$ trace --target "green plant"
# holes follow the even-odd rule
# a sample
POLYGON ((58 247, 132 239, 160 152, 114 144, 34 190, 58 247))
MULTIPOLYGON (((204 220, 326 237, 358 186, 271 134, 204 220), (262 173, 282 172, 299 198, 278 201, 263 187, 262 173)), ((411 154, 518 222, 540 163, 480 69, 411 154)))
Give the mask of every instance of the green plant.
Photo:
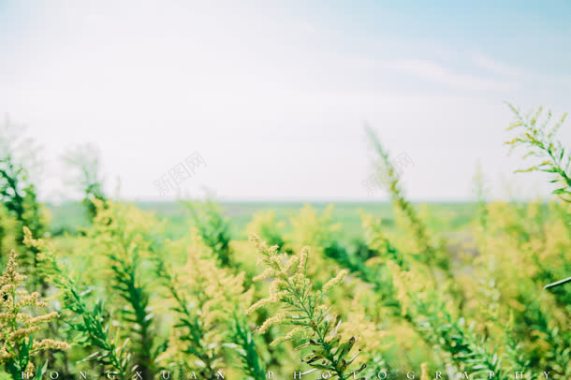
MULTIPOLYGON (((0 200, 7 211, 13 215, 19 224, 16 237, 18 244, 22 245, 24 237, 22 230, 24 226, 29 228, 38 236, 42 235, 44 231, 44 219, 41 206, 38 202, 35 186, 29 181, 25 169, 14 162, 10 155, 0 158, 0 200)), ((26 258, 26 263, 32 268, 36 268, 36 253, 32 249, 31 256, 26 258)))
POLYGON ((478 220, 480 228, 485 231, 488 225, 489 212, 488 212, 486 200, 487 192, 484 175, 480 164, 478 164, 474 175, 473 182, 474 190, 476 197, 478 216, 478 220))
POLYGON ((242 364, 242 370, 248 377, 248 379, 257 380, 265 380, 267 375, 258 353, 256 344, 251 330, 245 317, 235 312, 233 315, 230 334, 231 340, 235 345, 242 364))
POLYGON ((95 360, 104 370, 121 378, 127 378, 132 371, 132 356, 129 350, 129 340, 120 341, 108 318, 109 313, 106 309, 102 301, 98 301, 91 307, 86 300, 92 292, 89 288, 83 289, 73 280, 66 270, 58 263, 52 248, 45 241, 33 238, 30 230, 25 229, 26 245, 32 246, 40 252, 39 256, 44 276, 59 289, 63 292, 63 300, 64 308, 73 315, 66 321, 77 334, 78 344, 91 350, 96 348, 96 351, 90 353, 87 359, 95 360))
POLYGON ((314 248, 326 250, 329 246, 334 250, 339 244, 337 239, 341 230, 341 225, 334 220, 334 205, 328 205, 323 211, 319 212, 310 205, 305 205, 297 214, 290 218, 290 222, 292 227, 291 238, 289 240, 303 246, 307 245, 314 248))
POLYGON ((388 262, 401 304, 403 316, 415 324, 417 329, 427 341, 431 342, 449 356, 459 372, 466 372, 486 379, 491 372, 494 379, 505 380, 510 379, 502 368, 500 356, 491 352, 485 339, 478 336, 473 330, 472 326, 467 325, 463 317, 457 318, 448 310, 448 306, 439 293, 433 289, 428 278, 423 278, 422 272, 410 270, 404 272, 396 263, 388 262))
POLYGON ((111 264, 111 269, 113 273, 114 283, 112 287, 117 293, 130 307, 120 310, 122 319, 130 325, 130 335, 138 336, 137 362, 140 367, 143 374, 144 378, 150 378, 155 368, 154 361, 157 355, 155 351, 153 324, 154 317, 150 309, 150 304, 148 292, 140 283, 138 272, 140 258, 137 247, 130 247, 129 260, 120 257, 112 254, 109 257, 111 264))
POLYGON ((515 316, 518 323, 517 328, 532 330, 533 334, 530 339, 534 348, 531 353, 530 358, 531 364, 538 368, 542 368, 551 373, 553 378, 566 379, 571 375, 571 368, 567 365, 571 360, 571 350, 568 345, 571 340, 570 332, 562 329, 556 322, 552 312, 544 310, 547 308, 537 298, 528 293, 522 293, 520 296, 527 306, 525 312, 515 316))
POLYGON ((241 307, 242 303, 249 303, 251 292, 244 292, 243 283, 243 275, 234 276, 227 268, 221 267, 210 247, 206 246, 199 236, 195 235, 184 273, 190 277, 190 281, 182 282, 179 277, 166 263, 163 257, 156 254, 153 258, 155 265, 155 273, 174 301, 173 311, 177 314, 174 338, 167 356, 167 361, 183 361, 192 358, 194 362, 198 361, 198 365, 190 366, 190 370, 205 378, 215 378, 221 373, 224 355, 224 348, 231 348, 238 354, 243 372, 249 379, 260 380, 265 379, 265 370, 257 350, 253 335, 241 307), (178 358, 182 352, 186 358, 178 358))
POLYGON ((154 316, 151 309, 148 284, 142 281, 141 270, 141 252, 149 251, 151 243, 146 237, 146 233, 142 228, 149 227, 148 223, 153 223, 145 219, 145 214, 138 212, 131 208, 109 203, 103 204, 99 203, 95 218, 90 232, 97 241, 97 249, 102 249, 109 261, 112 277, 111 290, 124 302, 127 307, 119 309, 119 315, 124 323, 126 336, 134 338, 136 343, 133 349, 136 356, 133 360, 137 363, 139 369, 145 379, 150 378, 156 369, 156 359, 166 345, 157 342, 154 327, 154 316), (136 224, 139 219, 142 225, 136 224))
POLYGON ((558 287, 566 284, 570 282, 571 282, 571 277, 570 277, 552 283, 545 286, 545 289, 550 289, 558 287))
POLYGON ((300 347, 310 347, 310 354, 304 361, 312 368, 328 372, 332 376, 342 380, 348 379, 356 376, 366 368, 365 363, 354 368, 353 364, 357 356, 354 351, 355 341, 354 336, 344 342, 338 332, 341 322, 330 314, 327 302, 326 295, 330 289, 343 280, 347 272, 343 271, 319 289, 314 289, 311 280, 306 274, 306 267, 308 251, 304 249, 299 255, 293 255, 284 264, 284 257, 278 253, 278 246, 269 247, 255 236, 250 239, 256 246, 267 269, 255 279, 259 281, 272 277, 272 284, 270 296, 257 302, 250 307, 249 312, 274 303, 280 308, 279 312, 265 321, 259 329, 260 333, 265 333, 271 326, 284 325, 293 327, 288 333, 278 338, 274 343, 291 340, 300 341, 300 347))
POLYGON ((283 235, 283 224, 277 220, 275 212, 270 210, 256 213, 247 228, 248 235, 257 234, 265 241, 272 245, 277 245, 281 247, 285 247, 285 241, 283 235))
POLYGON ((515 119, 507 129, 511 131, 519 132, 515 137, 505 143, 513 148, 511 149, 520 147, 526 150, 524 158, 535 158, 538 162, 527 168, 517 172, 528 172, 539 171, 551 174, 553 178, 549 181, 557 187, 552 192, 566 202, 571 202, 571 157, 561 143, 557 138, 557 133, 567 118, 567 114, 563 114, 557 121, 552 122, 553 115, 549 110, 546 114, 542 107, 538 108, 535 112, 524 115, 516 107, 509 105, 514 115, 515 119))
POLYGON ((450 272, 450 264, 446 255, 433 245, 431 237, 425 224, 418 215, 416 210, 412 203, 405 196, 400 181, 400 176, 399 172, 393 163, 390 155, 380 141, 377 135, 372 129, 367 127, 366 132, 373 148, 378 157, 376 164, 377 172, 375 173, 380 182, 385 186, 392 200, 393 206, 404 215, 413 234, 420 252, 417 259, 429 264, 434 264, 444 269, 445 271, 450 272))
MULTIPOLYGON (((191 303, 183 289, 184 289, 178 278, 167 265, 162 257, 155 255, 153 259, 155 263, 155 272, 162 284, 167 290, 174 303, 172 309, 176 314, 177 320, 174 327, 178 332, 174 336, 175 344, 171 344, 170 349, 167 354, 174 349, 177 354, 181 352, 194 358, 199 360, 200 364, 198 370, 199 375, 208 378, 214 378, 219 369, 219 365, 221 362, 220 346, 209 345, 207 341, 207 332, 197 307, 191 303)), ((175 357, 174 361, 184 362, 186 359, 179 359, 175 357)), ((190 366, 191 371, 197 369, 190 366)), ((168 360, 173 361, 170 357, 168 360)))
POLYGON ((230 229, 230 225, 228 219, 224 217, 218 206, 210 200, 202 202, 188 202, 187 204, 194 226, 197 230, 205 244, 211 248, 216 255, 222 266, 229 266, 232 262, 232 250, 230 244, 231 240, 230 229))
POLYGON ((0 265, 4 263, 7 259, 1 255, 5 252, 9 252, 9 249, 18 245, 17 236, 19 232, 19 224, 15 217, 9 213, 2 203, 0 203, 0 265))
MULTIPOLYGON (((0 175, 0 202, 3 204, 7 211, 14 215, 20 224, 20 230, 18 234, 18 240, 21 245, 24 237, 21 227, 25 226, 31 229, 35 236, 41 236, 44 231, 45 223, 42 208, 37 199, 36 187, 31 179, 30 172, 30 167, 34 165, 30 158, 35 154, 29 151, 31 146, 35 145, 31 140, 23 138, 20 133, 11 133, 11 127, 7 130, 0 130, 0 175)), ((10 127, 10 125, 4 127, 10 127)))
MULTIPOLYGON (((513 149, 518 148, 526 149, 524 158, 533 158, 537 161, 531 166, 525 169, 518 170, 518 172, 533 172, 537 171, 551 174, 550 182, 556 187, 552 192, 565 202, 571 202, 571 157, 557 137, 557 133, 565 122, 567 114, 563 114, 558 120, 554 121, 551 111, 544 112, 542 107, 531 113, 525 115, 513 105, 509 105, 516 119, 507 127, 508 131, 515 131, 519 133, 506 143, 513 149)), ((570 278, 547 284, 546 289, 558 287, 569 282, 570 278)))
POLYGON ((18 268, 15 251, 11 251, 5 271, 0 278, 0 362, 11 376, 13 380, 19 380, 25 375, 34 379, 41 379, 46 369, 45 365, 36 369, 34 358, 44 351, 65 350, 70 348, 69 344, 62 341, 50 339, 34 339, 45 330, 45 325, 59 317, 57 312, 38 313, 38 311, 47 309, 47 303, 41 299, 39 292, 29 293, 22 286, 26 278, 18 272, 18 268))

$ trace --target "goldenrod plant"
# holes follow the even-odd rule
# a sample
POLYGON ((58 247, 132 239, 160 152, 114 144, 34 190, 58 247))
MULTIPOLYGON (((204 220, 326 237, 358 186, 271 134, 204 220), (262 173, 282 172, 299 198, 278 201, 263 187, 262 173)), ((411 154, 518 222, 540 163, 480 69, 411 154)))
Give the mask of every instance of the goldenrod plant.
POLYGON ((257 343, 255 341, 255 337, 250 327, 246 316, 234 312, 232 319, 231 334, 230 339, 233 343, 240 358, 243 373, 247 375, 248 379, 257 380, 263 380, 267 378, 267 372, 258 351, 257 343))
POLYGON ((563 114, 559 119, 553 120, 552 111, 546 111, 541 107, 535 111, 525 114, 513 105, 509 105, 514 115, 514 120, 507 129, 517 134, 505 143, 511 147, 525 149, 525 158, 533 158, 537 160, 529 167, 518 172, 527 172, 538 171, 547 173, 552 176, 551 182, 556 186, 552 192, 566 202, 571 202, 571 157, 568 152, 557 138, 557 134, 567 118, 567 113, 563 114))
POLYGON ((507 378, 500 364, 500 358, 491 351, 485 337, 478 337, 476 332, 464 322, 463 318, 458 318, 449 310, 453 305, 453 293, 449 295, 448 302, 444 292, 436 290, 434 279, 427 268, 423 268, 423 261, 415 262, 407 260, 405 255, 399 254, 397 249, 389 242, 379 229, 380 223, 369 216, 363 215, 366 228, 369 232, 371 246, 379 253, 379 258, 387 267, 392 279, 385 280, 385 288, 391 289, 403 316, 412 326, 423 340, 432 345, 436 345, 443 356, 444 361, 449 360, 455 365, 457 371, 464 372, 469 372, 478 376, 487 376, 492 372, 496 378, 507 378))
MULTIPOLYGON (((537 171, 547 173, 551 176, 550 182, 556 187, 552 192, 565 202, 571 202, 571 156, 557 137, 558 132, 567 119, 567 113, 562 114, 559 118, 554 120, 552 111, 545 111, 541 106, 536 111, 525 114, 516 107, 508 104, 514 115, 514 120, 507 129, 517 134, 505 143, 513 149, 519 148, 525 151, 524 157, 536 159, 532 165, 524 169, 518 170, 518 172, 532 172, 537 171)), ((570 277, 546 285, 547 288, 555 288, 571 281, 570 277)))
POLYGON ((308 250, 304 249, 297 255, 292 256, 284 262, 283 254, 279 253, 277 245, 270 247, 253 235, 251 239, 261 256, 267 269, 254 280, 260 281, 271 278, 272 282, 271 291, 269 297, 258 301, 250 307, 249 312, 274 304, 278 306, 278 310, 276 314, 265 321, 259 328, 259 333, 264 333, 273 326, 289 326, 290 330, 275 340, 274 344, 290 340, 297 341, 300 348, 307 348, 306 356, 304 362, 315 370, 325 371, 327 376, 331 376, 343 380, 357 376, 366 368, 366 364, 357 364, 358 354, 355 336, 343 340, 338 331, 342 322, 330 313, 330 306, 327 301, 327 293, 344 279, 347 271, 342 271, 319 289, 314 288, 311 279, 307 277, 307 262, 308 250))
POLYGON ((48 306, 38 292, 30 293, 23 287, 26 277, 18 272, 17 256, 15 251, 11 251, 4 273, 0 277, 0 363, 11 376, 13 380, 19 380, 23 378, 41 379, 45 373, 47 367, 42 363, 37 363, 38 358, 43 351, 64 351, 70 348, 69 344, 59 340, 48 338, 41 338, 47 328, 48 323, 58 318, 58 313, 54 311, 46 311, 48 306))
POLYGON ((180 279, 165 262, 160 256, 155 256, 156 270, 156 275, 167 290, 173 304, 172 309, 176 314, 176 320, 168 349, 159 359, 164 362, 163 367, 167 368, 180 367, 184 370, 189 370, 207 378, 214 378, 221 368, 222 358, 222 344, 209 341, 215 334, 205 326, 206 321, 201 318, 201 311, 196 303, 192 303, 180 279), (188 364, 187 356, 191 357, 194 364, 188 364))
MULTIPOLYGON (((323 284, 329 280, 330 276, 335 276, 338 268, 332 262, 336 262, 337 264, 350 270, 355 270, 355 266, 359 266, 360 260, 340 242, 340 234, 343 226, 334 219, 334 208, 332 204, 320 211, 309 205, 305 205, 299 212, 290 217, 291 231, 287 239, 290 244, 292 249, 300 250, 305 247, 308 247, 316 253, 309 258, 312 264, 308 266, 308 274, 317 285, 323 284)), ((290 250, 282 248, 281 252, 288 253, 290 250)))
POLYGON ((264 366, 260 356, 248 321, 245 314, 245 306, 252 302, 252 290, 246 290, 244 283, 245 273, 234 275, 230 269, 221 266, 214 251, 202 241, 196 234, 190 251, 187 270, 191 275, 188 284, 191 293, 201 314, 207 334, 212 331, 217 332, 211 336, 214 341, 220 340, 222 347, 233 349, 238 355, 245 377, 256 380, 265 378, 264 366))
POLYGON ((285 227, 283 222, 278 221, 275 212, 271 210, 267 211, 262 211, 255 214, 247 227, 247 231, 248 235, 256 234, 265 241, 272 245, 277 245, 285 249, 285 240, 283 231, 285 227))
POLYGON ((17 235, 18 237, 19 224, 15 217, 9 213, 9 211, 0 202, 0 264, 4 264, 8 258, 4 257, 4 253, 8 253, 10 249, 18 245, 17 235))
POLYGON ((12 214, 20 224, 18 235, 18 242, 22 244, 23 238, 22 227, 27 226, 38 236, 44 232, 46 222, 43 207, 38 203, 36 186, 32 178, 31 171, 37 164, 35 158, 37 149, 32 139, 26 138, 18 128, 7 121, 7 124, 0 127, 0 201, 6 210, 12 214))
POLYGON ((502 369, 500 356, 489 347, 486 340, 477 336, 472 327, 462 318, 455 317, 449 310, 449 306, 439 293, 435 291, 430 279, 420 271, 412 269, 404 271, 396 264, 389 262, 388 264, 393 274, 397 293, 402 309, 402 315, 416 325, 419 332, 424 335, 425 339, 431 342, 448 356, 459 373, 469 373, 475 376, 485 378, 490 376, 502 380, 506 380, 510 378, 502 369))
POLYGON ((433 238, 429 233, 425 223, 419 216, 413 204, 405 197, 400 178, 400 174, 394 164, 388 151, 382 144, 374 130, 368 127, 365 130, 375 153, 378 157, 375 163, 376 167, 376 175, 378 182, 384 185, 390 196, 395 209, 404 216, 416 242, 417 247, 419 251, 418 258, 429 264, 433 264, 444 269, 448 274, 450 271, 450 264, 449 259, 443 251, 434 243, 433 238))
POLYGON ((91 228, 88 232, 94 240, 96 250, 107 256, 112 279, 108 290, 125 305, 118 309, 118 315, 124 323, 123 333, 134 340, 132 350, 135 355, 133 359, 144 378, 150 378, 157 368, 156 363, 157 357, 165 348, 167 342, 156 340, 155 321, 151 303, 149 283, 145 281, 142 272, 142 255, 149 254, 151 243, 146 235, 152 227, 153 221, 151 217, 131 207, 107 202, 103 203, 96 201, 98 209, 91 228))
POLYGON ((290 218, 291 230, 289 240, 294 243, 299 247, 308 246, 321 249, 325 249, 331 247, 338 245, 337 236, 341 231, 341 224, 335 221, 333 213, 334 209, 333 205, 329 205, 323 211, 319 212, 310 205, 305 205, 299 212, 290 218))
POLYGON ((232 249, 230 245, 231 240, 230 229, 230 225, 228 220, 222 213, 219 207, 212 200, 207 200, 200 202, 187 202, 186 204, 189 209, 194 228, 196 228, 205 244, 209 246, 216 255, 222 266, 229 266, 232 262, 232 249))
POLYGON ((109 312, 105 307, 103 301, 99 300, 94 302, 88 301, 92 292, 89 288, 82 287, 72 278, 67 270, 57 260, 53 247, 44 240, 34 238, 30 230, 26 229, 25 234, 26 244, 37 249, 40 253, 39 257, 41 262, 43 276, 59 289, 63 296, 63 307, 68 313, 66 321, 76 334, 75 339, 79 345, 86 348, 88 353, 85 360, 94 360, 106 376, 117 376, 121 378, 126 378, 130 376, 134 367, 128 339, 119 339, 117 328, 113 328, 109 316, 109 312))
MULTIPOLYGON (((36 187, 30 179, 28 172, 24 166, 16 161, 11 151, 5 152, 0 151, 0 200, 3 209, 3 213, 7 213, 7 216, 14 218, 17 223, 16 234, 15 238, 18 245, 23 251, 23 226, 31 229, 35 235, 40 236, 45 232, 45 217, 43 209, 37 198, 36 187)), ((30 251, 24 250, 25 255, 23 259, 24 271, 28 273, 36 269, 37 265, 37 260, 36 253, 33 249, 30 251)), ((43 288, 45 284, 40 283, 35 285, 43 288)))
POLYGON ((181 354, 189 356, 197 364, 187 365, 192 373, 205 378, 215 378, 224 374, 225 349, 230 348, 238 354, 244 376, 249 379, 260 380, 265 379, 266 372, 256 346, 255 340, 244 312, 244 305, 250 303, 252 293, 245 290, 243 283, 243 274, 233 275, 227 268, 221 267, 212 248, 206 245, 195 230, 187 264, 183 273, 191 276, 186 281, 181 279, 180 275, 175 274, 161 256, 155 256, 156 273, 174 300, 172 308, 177 314, 177 321, 169 350, 163 356, 163 361, 176 364, 185 361, 180 358, 181 354))

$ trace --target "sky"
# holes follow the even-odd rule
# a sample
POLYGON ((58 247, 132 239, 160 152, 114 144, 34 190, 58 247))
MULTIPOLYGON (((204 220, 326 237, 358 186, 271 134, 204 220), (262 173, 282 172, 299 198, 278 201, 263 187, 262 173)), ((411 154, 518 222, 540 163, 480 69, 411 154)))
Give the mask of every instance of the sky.
MULTIPOLYGON (((542 105, 559 114, 571 110, 571 3, 566 1, 398 1, 100 1, 0 1, 0 113, 38 142, 42 165, 38 177, 42 198, 57 201, 77 196, 68 182, 73 173, 60 159, 70 149, 88 143, 99 148, 107 191, 126 199, 166 200, 208 192, 223 200, 386 200, 386 193, 370 186, 371 154, 362 126, 372 126, 393 156, 406 157, 401 176, 408 195, 415 200, 452 201, 473 199, 472 178, 479 162, 485 175, 491 197, 534 197, 549 194, 545 176, 512 174, 523 165, 517 153, 508 154, 506 126, 512 118, 507 101, 527 111, 542 105), (190 157, 201 157, 190 178, 176 177, 179 182, 167 191, 157 186, 190 157)), ((569 146, 571 134, 564 126, 560 138, 569 146)))

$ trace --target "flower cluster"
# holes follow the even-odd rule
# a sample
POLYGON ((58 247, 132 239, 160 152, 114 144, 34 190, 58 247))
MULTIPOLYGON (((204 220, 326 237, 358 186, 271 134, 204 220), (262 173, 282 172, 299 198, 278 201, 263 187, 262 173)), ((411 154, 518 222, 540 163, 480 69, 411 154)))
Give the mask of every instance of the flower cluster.
POLYGON ((297 255, 293 255, 287 258, 280 254, 276 245, 270 247, 255 236, 251 236, 251 240, 257 248, 266 267, 265 271, 253 280, 260 281, 271 279, 272 283, 269 297, 259 300, 248 309, 250 313, 262 307, 273 305, 278 306, 278 312, 263 323, 259 329, 260 334, 266 332, 273 326, 290 326, 292 330, 274 340, 274 344, 291 340, 301 342, 300 346, 309 350, 305 359, 306 363, 314 369, 320 369, 339 379, 348 379, 357 375, 365 369, 365 364, 359 365, 355 363, 358 356, 355 336, 344 341, 339 333, 342 322, 330 312, 330 307, 326 296, 329 290, 341 283, 347 274, 346 270, 341 271, 319 289, 315 289, 310 278, 306 275, 309 250, 305 248, 297 255))
POLYGON ((0 277, 0 363, 3 363, 6 369, 10 374, 19 376, 23 373, 33 373, 35 369, 33 358, 43 352, 48 351, 62 351, 70 348, 68 343, 58 340, 35 338, 42 335, 46 325, 58 318, 58 313, 54 312, 41 313, 40 310, 45 310, 47 305, 38 292, 29 293, 23 286, 26 277, 18 272, 17 256, 15 251, 11 251, 5 271, 0 277))

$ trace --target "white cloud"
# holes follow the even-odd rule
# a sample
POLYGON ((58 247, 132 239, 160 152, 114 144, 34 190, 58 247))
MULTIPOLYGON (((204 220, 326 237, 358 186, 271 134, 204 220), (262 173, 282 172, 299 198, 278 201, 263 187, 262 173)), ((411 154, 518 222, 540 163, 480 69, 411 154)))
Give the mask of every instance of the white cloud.
POLYGON ((525 71, 520 68, 500 61, 485 54, 476 52, 471 55, 473 61, 476 66, 490 73, 500 77, 509 78, 520 78, 525 75, 525 71))
POLYGON ((424 59, 398 59, 383 63, 384 67, 392 70, 440 85, 448 86, 457 89, 469 91, 490 91, 505 92, 513 90, 517 86, 514 82, 503 79, 496 79, 479 75, 458 72, 443 65, 435 61, 424 59))

